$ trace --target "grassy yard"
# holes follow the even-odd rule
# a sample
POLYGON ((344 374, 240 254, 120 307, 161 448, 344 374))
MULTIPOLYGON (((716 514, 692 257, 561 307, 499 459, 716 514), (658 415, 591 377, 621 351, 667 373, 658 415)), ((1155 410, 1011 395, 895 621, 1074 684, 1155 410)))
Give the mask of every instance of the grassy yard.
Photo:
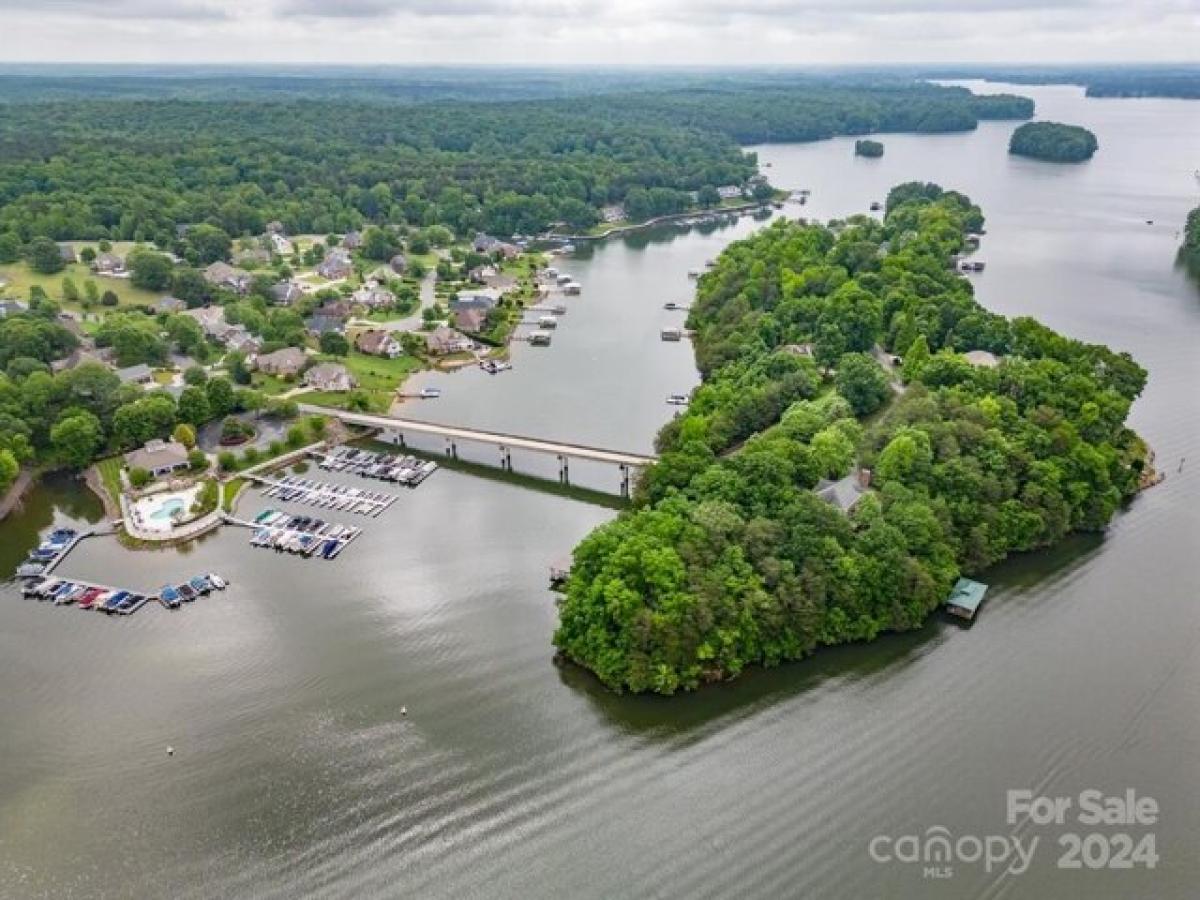
POLYGON ((337 362, 346 365, 362 389, 371 392, 393 393, 412 372, 422 369, 424 365, 420 359, 405 354, 393 359, 373 356, 354 351, 344 358, 320 356, 319 361, 337 362))
MULTIPOLYGON (((324 392, 314 391, 303 396, 304 403, 334 409, 346 409, 349 394, 338 392, 324 392)), ((386 414, 389 410, 392 398, 392 392, 377 392, 366 391, 369 401, 369 412, 381 414, 386 414)))
POLYGON ((105 488, 115 503, 119 504, 122 491, 120 473, 124 463, 122 457, 115 456, 99 461, 95 464, 105 488))
MULTIPOLYGON (((65 276, 73 279, 82 297, 84 293, 84 283, 88 280, 94 280, 100 293, 111 290, 117 295, 120 305, 154 305, 164 294, 134 288, 128 279, 109 278, 98 276, 82 263, 68 264, 63 271, 50 275, 34 272, 25 261, 8 265, 0 266, 0 278, 8 283, 2 292, 23 301, 28 301, 30 288, 40 286, 54 301, 62 303, 62 282, 65 276)), ((80 304, 64 304, 64 308, 78 311, 82 308, 80 304)), ((104 309, 97 305, 96 310, 104 309)))
POLYGON ((234 478, 223 485, 222 492, 222 509, 227 513, 232 512, 234 502, 240 492, 247 482, 245 478, 234 478))
POLYGON ((253 372, 251 378, 251 387, 268 396, 275 396, 301 386, 302 382, 298 379, 291 383, 279 377, 258 372, 253 372))

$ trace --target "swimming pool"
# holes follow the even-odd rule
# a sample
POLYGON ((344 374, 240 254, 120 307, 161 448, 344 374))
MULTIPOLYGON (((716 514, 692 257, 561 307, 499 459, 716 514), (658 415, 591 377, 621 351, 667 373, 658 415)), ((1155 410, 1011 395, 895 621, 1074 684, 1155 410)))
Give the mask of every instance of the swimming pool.
POLYGON ((149 519, 162 521, 171 519, 178 514, 183 512, 185 508, 184 501, 178 498, 171 498, 162 502, 153 511, 148 514, 149 519))

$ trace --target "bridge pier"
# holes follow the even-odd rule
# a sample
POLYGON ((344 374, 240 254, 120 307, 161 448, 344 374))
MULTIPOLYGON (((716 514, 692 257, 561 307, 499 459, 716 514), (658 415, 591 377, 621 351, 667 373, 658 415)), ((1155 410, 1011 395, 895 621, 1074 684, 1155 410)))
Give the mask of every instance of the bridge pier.
POLYGON ((557 456, 559 463, 559 481, 564 485, 569 485, 569 470, 568 457, 562 454, 558 454, 557 456))
POLYGON ((623 463, 618 466, 621 474, 620 494, 622 498, 628 499, 630 496, 630 473, 628 465, 623 463))
POLYGON ((505 445, 500 445, 501 459, 501 467, 503 471, 513 472, 513 468, 511 456, 511 451, 505 445))
POLYGON ((458 456, 456 442, 450 438, 446 438, 446 455, 452 459, 457 460, 458 456))

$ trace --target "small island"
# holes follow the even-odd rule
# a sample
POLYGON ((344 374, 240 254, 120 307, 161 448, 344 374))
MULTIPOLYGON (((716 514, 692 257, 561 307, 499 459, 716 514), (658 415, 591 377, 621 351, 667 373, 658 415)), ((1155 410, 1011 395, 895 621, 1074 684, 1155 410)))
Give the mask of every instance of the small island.
POLYGON ((1098 148, 1098 142, 1094 134, 1086 128, 1054 122, 1035 122, 1021 125, 1014 131, 1010 140, 1009 153, 1050 162, 1080 162, 1090 159, 1098 148))
POLYGON ((868 139, 860 139, 855 141, 854 151, 855 155, 869 158, 878 158, 883 156, 884 150, 884 145, 880 142, 868 139))

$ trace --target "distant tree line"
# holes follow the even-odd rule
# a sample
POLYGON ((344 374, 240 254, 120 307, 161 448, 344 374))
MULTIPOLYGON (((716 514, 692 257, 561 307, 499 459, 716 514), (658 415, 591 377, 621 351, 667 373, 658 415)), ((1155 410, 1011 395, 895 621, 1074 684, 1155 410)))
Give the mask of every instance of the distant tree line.
POLYGON ((904 82, 848 85, 819 82, 752 90, 735 79, 723 86, 503 103, 437 102, 413 105, 328 99, 246 100, 108 99, 0 104, 0 243, 27 244, 35 238, 141 241, 172 249, 186 226, 214 228, 200 261, 223 258, 230 238, 261 233, 268 222, 279 220, 290 233, 343 233, 372 223, 419 228, 441 223, 462 237, 479 229, 503 235, 537 232, 558 221, 576 231, 597 223, 601 206, 622 202, 635 218, 681 210, 722 185, 746 185, 757 164, 738 144, 766 141, 799 141, 887 131, 935 132, 972 129, 984 118, 1029 118, 1033 103, 1013 96, 980 97, 962 89, 904 82))

